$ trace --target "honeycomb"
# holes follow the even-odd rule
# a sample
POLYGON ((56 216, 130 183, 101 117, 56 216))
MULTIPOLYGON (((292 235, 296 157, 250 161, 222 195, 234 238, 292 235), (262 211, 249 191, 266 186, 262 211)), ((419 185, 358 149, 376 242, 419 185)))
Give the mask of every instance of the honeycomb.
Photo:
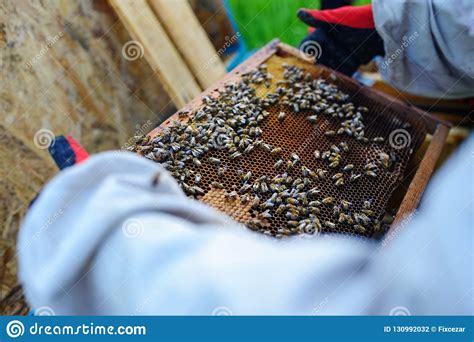
MULTIPOLYGON (((407 113, 396 111, 389 103, 374 99, 351 84, 334 76, 330 71, 312 65, 295 57, 273 55, 265 62, 269 73, 273 75, 273 82, 269 88, 262 84, 256 88, 258 96, 263 97, 269 92, 274 92, 276 80, 282 79, 283 63, 302 67, 314 77, 323 77, 330 83, 336 84, 343 92, 350 95, 349 101, 353 102, 355 106, 366 106, 370 111, 364 114, 365 134, 366 138, 385 137, 385 142, 367 144, 345 136, 328 137, 323 134, 327 130, 338 130, 340 120, 319 115, 315 126, 305 119, 310 113, 301 112, 296 115, 288 106, 276 105, 266 108, 270 114, 260 125, 263 131, 262 138, 264 142, 283 149, 281 156, 273 155, 261 149, 255 149, 252 153, 231 161, 226 151, 213 150, 206 153, 200 166, 190 165, 189 169, 200 173, 202 177, 200 186, 206 193, 200 200, 229 215, 237 221, 245 224, 255 216, 250 204, 241 204, 240 199, 227 199, 225 193, 238 190, 241 185, 241 179, 238 174, 238 170, 251 171, 254 179, 264 175, 271 178, 280 173, 273 168, 278 159, 289 160, 292 153, 297 153, 301 159, 301 163, 314 171, 318 168, 327 169, 327 162, 321 159, 315 160, 313 153, 316 149, 323 151, 329 150, 330 146, 345 141, 349 147, 349 152, 344 154, 344 164, 353 164, 355 169, 362 170, 368 161, 377 162, 379 153, 393 151, 398 158, 393 170, 379 173, 377 178, 362 177, 353 183, 349 183, 341 187, 336 187, 330 176, 315 182, 321 191, 320 198, 332 196, 338 204, 342 200, 351 201, 353 211, 361 210, 365 200, 371 200, 371 207, 379 221, 383 217, 389 199, 403 178, 405 170, 412 154, 421 144, 427 132, 423 122, 407 113), (411 143, 406 148, 394 149, 389 145, 389 134, 400 127, 408 132, 411 143), (227 168, 224 178, 219 178, 217 172, 218 167, 208 161, 208 157, 214 157, 221 160, 221 165, 227 168), (225 189, 217 190, 211 187, 211 182, 221 182, 225 189), (285 112, 286 116, 283 122, 276 120, 279 112, 285 112)), ((282 214, 277 214, 272 210, 273 217, 268 220, 266 227, 272 235, 277 235, 278 228, 287 228, 287 218, 282 214)), ((338 233, 369 237, 374 234, 369 230, 363 234, 356 232, 351 225, 338 223, 335 229, 324 227, 322 232, 338 233)), ((333 206, 322 206, 318 216, 322 222, 326 220, 336 222, 333 212, 333 206)), ((300 170, 296 168, 288 174, 295 178, 300 177, 300 170)), ((270 197, 272 193, 262 196, 263 201, 270 197)), ((194 185, 191 179, 188 185, 194 185)))

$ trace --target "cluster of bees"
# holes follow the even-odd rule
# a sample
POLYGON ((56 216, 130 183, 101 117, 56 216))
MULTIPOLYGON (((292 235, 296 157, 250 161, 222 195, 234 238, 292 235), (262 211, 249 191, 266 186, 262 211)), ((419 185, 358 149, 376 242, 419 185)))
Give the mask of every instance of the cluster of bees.
MULTIPOLYGON (((377 218, 370 199, 365 201, 362 208, 357 210, 349 200, 337 201, 332 197, 323 197, 318 186, 318 180, 330 178, 336 187, 343 187, 347 183, 357 182, 361 177, 377 177, 380 170, 390 170, 396 161, 395 154, 380 153, 378 162, 367 162, 362 170, 356 170, 353 164, 344 162, 344 155, 350 152, 349 145, 343 141, 338 144, 332 144, 327 151, 314 150, 314 159, 326 161, 327 167, 313 170, 303 165, 298 153, 292 153, 289 159, 285 161, 283 148, 263 141, 261 124, 269 117, 268 107, 275 105, 288 106, 297 116, 299 112, 311 113, 305 117, 313 125, 317 125, 318 115, 339 119, 340 125, 336 131, 328 130, 323 134, 329 139, 335 136, 347 137, 368 144, 384 143, 384 137, 367 139, 362 115, 368 111, 366 107, 357 107, 348 100, 349 96, 340 91, 336 86, 321 79, 314 79, 301 68, 284 64, 283 79, 276 81, 276 89, 262 97, 256 95, 256 86, 270 87, 272 80, 265 64, 243 75, 239 82, 225 85, 217 97, 203 96, 203 105, 187 122, 176 121, 152 138, 148 136, 140 137, 131 150, 162 164, 174 177, 188 196, 199 199, 211 188, 227 190, 225 197, 227 201, 238 201, 243 204, 251 203, 253 218, 246 224, 248 228, 278 237, 305 233, 312 234, 326 230, 335 230, 338 225, 345 224, 359 234, 368 235, 381 229, 381 223, 377 218), (221 159, 209 156, 209 152, 216 151, 224 152, 231 161, 240 159, 255 152, 259 150, 279 158, 274 164, 275 176, 266 175, 256 176, 249 170, 237 169, 237 175, 241 186, 234 189, 226 189, 223 183, 230 169, 221 159), (205 182, 199 170, 203 162, 214 165, 219 181, 205 182), (270 231, 270 221, 276 216, 285 217, 287 225, 270 231), (321 219, 321 210, 332 210, 334 219, 321 219)), ((284 124, 286 117, 284 111, 277 114, 278 123, 284 124)), ((180 117, 187 117, 189 113, 180 113, 180 117)))

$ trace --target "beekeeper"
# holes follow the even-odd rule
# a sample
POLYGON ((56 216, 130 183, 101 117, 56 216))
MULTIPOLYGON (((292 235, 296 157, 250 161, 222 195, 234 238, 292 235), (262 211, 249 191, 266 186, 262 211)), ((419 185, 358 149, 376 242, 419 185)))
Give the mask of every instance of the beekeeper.
MULTIPOLYGON (((337 235, 322 235, 311 238, 273 239, 243 228, 227 217, 202 203, 187 198, 169 173, 158 164, 130 153, 120 152, 101 153, 90 157, 69 137, 60 137, 55 141, 54 156, 60 166, 77 165, 67 168, 47 184, 30 209, 21 227, 18 240, 19 277, 29 304, 34 309, 46 306, 56 314, 89 315, 114 314, 128 315, 159 314, 201 315, 222 314, 271 314, 292 315, 335 314, 342 315, 359 314, 473 315, 473 187, 474 139, 469 138, 434 177, 418 210, 392 231, 384 242, 363 241, 337 235), (152 181, 158 172, 160 176, 158 183, 152 181)), ((348 74, 377 54, 385 54, 383 74, 394 86, 409 92, 436 97, 466 98, 474 96, 474 76, 472 61, 474 53, 474 13, 471 1, 378 1, 372 7, 344 8, 328 11, 301 11, 298 16, 317 29, 307 39, 315 39, 322 47, 321 61, 348 74)))

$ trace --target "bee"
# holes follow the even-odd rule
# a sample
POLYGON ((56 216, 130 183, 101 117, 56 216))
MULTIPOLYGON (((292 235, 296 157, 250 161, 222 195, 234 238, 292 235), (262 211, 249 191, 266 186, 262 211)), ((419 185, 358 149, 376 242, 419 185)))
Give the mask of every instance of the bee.
POLYGON ((268 219, 272 218, 272 215, 271 215, 269 210, 266 210, 258 214, 259 218, 264 219, 268 219))
POLYGON ((341 203, 342 208, 345 210, 349 210, 349 209, 352 205, 352 203, 346 200, 342 200, 341 203))
POLYGON ((353 226, 356 232, 360 234, 365 234, 367 232, 366 227, 365 229, 362 225, 356 224, 353 226))
POLYGON ((371 202, 370 200, 366 200, 365 202, 364 200, 363 207, 365 209, 370 209, 371 207, 371 202))
POLYGON ((303 166, 301 168, 301 172, 304 177, 308 176, 310 172, 310 171, 307 167, 303 166))
POLYGON ((375 215, 374 211, 373 211, 370 209, 363 209, 360 211, 370 217, 374 216, 375 215))
POLYGON ((336 161, 331 162, 329 165, 330 168, 334 168, 338 167, 340 163, 339 160, 334 160, 336 161))
POLYGON ((287 225, 291 227, 296 227, 300 224, 299 223, 298 221, 290 220, 288 222, 287 220, 287 225))
POLYGON ((353 170, 354 166, 353 164, 346 164, 348 165, 344 166, 343 171, 349 171, 353 170))
POLYGON ((198 172, 195 176, 194 183, 196 184, 200 184, 201 180, 201 176, 198 172))
POLYGON ((343 177, 343 174, 341 173, 338 173, 334 174, 331 178, 334 180, 336 180, 343 177))
POLYGON ((316 123, 317 121, 317 115, 311 115, 313 116, 308 116, 307 119, 310 123, 316 123))
POLYGON ((384 142, 386 140, 382 137, 375 137, 374 139, 373 137, 373 142, 380 143, 384 142))
POLYGON ((317 161, 319 158, 320 160, 321 154, 319 150, 315 150, 314 153, 314 157, 317 161))
POLYGON ((286 114, 283 112, 281 112, 279 113, 277 118, 279 122, 283 122, 283 121, 285 118, 286 114))
POLYGON ((317 169, 316 172, 319 178, 320 178, 324 179, 327 172, 327 171, 321 169, 317 169))
POLYGON ((262 146, 261 147, 267 152, 271 153, 271 152, 273 149, 273 147, 269 144, 264 143, 260 145, 262 146))
POLYGON ((225 172, 225 168, 220 167, 219 169, 218 167, 218 171, 217 174, 218 172, 218 177, 220 178, 224 177, 225 172))
POLYGON ((260 230, 261 227, 262 229, 263 224, 261 223, 263 222, 256 218, 252 218, 247 224, 247 227, 255 231, 260 230))
POLYGON ((249 171, 244 175, 243 174, 242 180, 245 182, 249 181, 252 175, 252 173, 253 172, 249 171))
POLYGON ((239 193, 242 193, 240 194, 248 192, 252 187, 253 186, 249 184, 245 184, 239 189, 239 193))
POLYGON ((199 167, 200 166, 202 165, 201 161, 199 159, 195 158, 193 158, 193 164, 199 167))
POLYGON ((245 204, 249 202, 249 196, 245 194, 243 195, 241 195, 240 198, 240 202, 243 204, 245 204))
POLYGON ((381 223, 377 220, 375 220, 373 227, 374 232, 378 232, 381 228, 381 223))
POLYGON ((370 218, 366 215, 363 213, 356 213, 355 212, 354 217, 357 223, 364 223, 362 224, 366 225, 370 223, 370 218))
POLYGON ((299 215, 296 214, 290 211, 288 211, 287 213, 286 211, 285 217, 290 220, 297 220, 299 219, 299 215))
POLYGON ((254 208, 259 206, 261 201, 261 198, 259 196, 255 195, 252 201, 252 207, 254 207, 254 208))
POLYGON ((248 145, 245 149, 243 153, 246 154, 248 154, 254 150, 255 146, 253 145, 248 145))
POLYGON ((283 165, 284 161, 280 159, 281 160, 279 160, 274 164, 274 168, 277 170, 281 168, 283 165))
POLYGON ((235 153, 231 154, 229 158, 233 160, 238 158, 242 156, 243 155, 239 152, 233 152, 235 153))
POLYGON ((368 163, 364 166, 364 170, 372 170, 377 168, 376 164, 372 162, 368 163))
POLYGON ((300 157, 295 153, 292 153, 291 156, 292 159, 297 162, 300 161, 300 157))
POLYGON ((325 132, 325 135, 329 137, 335 136, 336 134, 337 133, 333 130, 329 130, 325 132))
POLYGON ((345 142, 340 142, 340 144, 339 144, 343 151, 347 152, 349 149, 348 144, 345 142))
POLYGON ((282 148, 278 147, 274 148, 269 152, 272 154, 276 155, 281 153, 282 152, 282 148))
POLYGON ((331 151, 337 154, 339 154, 341 151, 337 146, 333 145, 330 147, 330 149, 331 151))
POLYGON ((215 165, 219 165, 221 163, 220 159, 212 157, 209 157, 209 161, 215 165))
POLYGON ((193 186, 192 188, 191 186, 191 191, 193 194, 200 195, 204 195, 205 193, 205 191, 201 188, 197 186, 193 186))
POLYGON ((379 154, 379 161, 382 166, 386 169, 389 169, 391 166, 392 165, 391 160, 388 154, 382 152, 382 153, 379 154))
POLYGON ((376 178, 377 176, 377 174, 373 171, 369 170, 365 172, 366 175, 371 177, 376 178))
POLYGON ((290 198, 292 197, 286 199, 286 201, 287 203, 291 204, 296 205, 298 204, 298 200, 294 198, 290 198))
POLYGON ((152 182, 152 186, 154 187, 158 186, 160 181, 161 175, 162 174, 158 173, 153 177, 152 182))
POLYGON ((322 225, 318 217, 314 216, 312 221, 315 226, 317 230, 317 231, 321 231, 322 229, 322 225))
POLYGON ((362 174, 351 174, 350 178, 350 182, 354 182, 355 181, 362 176, 360 175, 362 174))
POLYGON ((330 229, 334 229, 336 226, 336 224, 330 221, 324 221, 324 225, 328 228, 330 229))
POLYGON ((332 201, 335 200, 331 197, 327 197, 323 199, 322 202, 323 204, 327 204, 328 205, 334 202, 332 201))
POLYGON ((237 196, 238 196, 236 191, 230 191, 232 192, 228 192, 225 194, 225 198, 228 200, 233 200, 237 198, 237 196))
POLYGON ((335 185, 339 187, 340 186, 344 185, 344 180, 343 178, 339 178, 335 183, 335 185))
POLYGON ((211 184, 211 186, 217 189, 224 189, 224 185, 221 183, 214 181, 211 184))

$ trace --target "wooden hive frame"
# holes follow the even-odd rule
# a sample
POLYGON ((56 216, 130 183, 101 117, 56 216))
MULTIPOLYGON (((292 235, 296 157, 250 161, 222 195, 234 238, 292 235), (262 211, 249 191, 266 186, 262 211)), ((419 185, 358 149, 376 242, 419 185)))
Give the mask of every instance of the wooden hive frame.
MULTIPOLYGON (((393 230, 396 225, 400 223, 411 213, 416 209, 436 165, 451 126, 450 124, 388 95, 360 84, 351 78, 317 64, 316 68, 332 73, 341 81, 374 100, 386 105, 399 112, 408 112, 412 115, 422 118, 427 134, 433 135, 415 171, 413 177, 399 206, 393 223, 388 233, 393 230)), ((299 59, 303 59, 301 54, 298 50, 275 39, 258 51, 247 60, 210 87, 204 91, 175 114, 149 133, 150 136, 155 136, 164 128, 169 126, 175 121, 184 121, 189 118, 178 115, 179 112, 187 112, 191 113, 203 105, 201 98, 205 95, 214 96, 227 84, 235 82, 245 73, 255 68, 274 55, 285 56, 291 56, 299 59)))

